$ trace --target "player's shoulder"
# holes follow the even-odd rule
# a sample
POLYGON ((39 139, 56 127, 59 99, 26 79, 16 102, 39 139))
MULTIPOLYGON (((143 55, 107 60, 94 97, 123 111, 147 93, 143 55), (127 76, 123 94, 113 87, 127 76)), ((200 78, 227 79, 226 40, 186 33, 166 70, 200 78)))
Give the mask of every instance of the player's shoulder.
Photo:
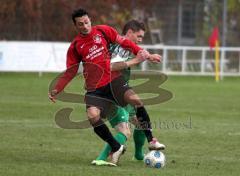
POLYGON ((78 40, 76 36, 71 42, 70 45, 71 48, 78 40))
POLYGON ((81 42, 81 40, 77 35, 71 42, 69 48, 69 49, 73 49, 77 46, 75 45, 79 45, 81 42))
POLYGON ((112 27, 108 25, 97 25, 96 24, 95 29, 105 31, 116 31, 115 28, 112 27))
POLYGON ((111 28, 110 26, 101 24, 102 25, 98 25, 94 26, 96 29, 100 29, 111 28))
POLYGON ((74 45, 76 43, 84 42, 83 38, 79 35, 78 35, 76 36, 75 36, 71 43, 71 45, 74 45))

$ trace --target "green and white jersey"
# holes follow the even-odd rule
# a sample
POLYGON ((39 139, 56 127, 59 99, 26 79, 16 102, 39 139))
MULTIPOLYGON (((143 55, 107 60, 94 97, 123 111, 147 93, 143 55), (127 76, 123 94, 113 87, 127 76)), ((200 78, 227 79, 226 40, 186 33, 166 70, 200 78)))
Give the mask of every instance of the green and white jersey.
MULTIPOLYGON (((114 44, 110 45, 111 61, 111 63, 127 61, 133 58, 134 55, 129 51, 131 50, 127 50, 123 48, 118 44, 114 44)), ((121 70, 122 73, 126 82, 129 82, 131 71, 130 67, 125 69, 121 70)))

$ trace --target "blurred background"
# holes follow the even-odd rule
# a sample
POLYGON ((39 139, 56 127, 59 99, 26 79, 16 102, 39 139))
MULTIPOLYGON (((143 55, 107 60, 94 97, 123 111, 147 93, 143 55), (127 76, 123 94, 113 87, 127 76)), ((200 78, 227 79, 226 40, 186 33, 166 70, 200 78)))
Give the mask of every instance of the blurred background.
POLYGON ((120 31, 126 21, 133 18, 144 21, 148 28, 148 32, 144 43, 163 43, 167 45, 208 45, 207 41, 213 27, 218 25, 221 35, 221 46, 240 46, 240 0, 174 0, 169 1, 163 0, 127 0, 123 1, 111 0, 73 0, 75 1, 62 0, 1 0, 0 13, 0 40, 16 40, 59 41, 70 41, 74 37, 75 33, 71 20, 71 14, 73 10, 79 7, 87 8, 93 20, 94 24, 107 24, 116 28, 120 31))
POLYGON ((145 48, 163 55, 166 61, 162 65, 154 66, 148 63, 141 64, 141 69, 155 69, 174 74, 193 74, 208 75, 214 74, 214 52, 208 48, 208 41, 214 27, 218 27, 219 33, 220 49, 220 69, 221 75, 240 75, 240 53, 239 49, 240 43, 240 0, 173 0, 169 1, 163 0, 127 0, 123 1, 111 0, 73 0, 71 1, 65 0, 1 0, 0 11, 0 52, 0 71, 12 71, 9 67, 12 63, 8 65, 8 70, 3 65, 3 60, 7 58, 17 57, 26 60, 28 56, 37 58, 45 52, 45 57, 41 59, 43 64, 41 68, 35 69, 27 69, 24 71, 60 71, 64 69, 65 50, 76 34, 74 27, 71 20, 71 14, 74 9, 81 7, 87 9, 91 17, 94 24, 107 24, 116 28, 119 32, 127 20, 135 18, 142 21, 146 24, 147 30, 143 44, 147 45, 145 48), (10 46, 11 41, 30 41, 35 43, 16 43, 10 46), (52 65, 58 65, 58 68, 46 69, 50 64, 53 59, 52 65), (23 47, 23 44, 28 44, 32 47, 30 52, 28 46, 23 47), (54 43, 47 43, 39 45, 39 42, 56 42, 54 43), (15 48, 15 55, 12 55, 13 48, 15 48), (38 41, 38 48, 34 47, 38 41), (48 48, 42 49, 48 45, 51 44, 48 48), (182 46, 186 46, 185 50, 182 46), (34 54, 29 56, 29 53, 34 54), (16 48, 24 47, 20 49, 16 48))

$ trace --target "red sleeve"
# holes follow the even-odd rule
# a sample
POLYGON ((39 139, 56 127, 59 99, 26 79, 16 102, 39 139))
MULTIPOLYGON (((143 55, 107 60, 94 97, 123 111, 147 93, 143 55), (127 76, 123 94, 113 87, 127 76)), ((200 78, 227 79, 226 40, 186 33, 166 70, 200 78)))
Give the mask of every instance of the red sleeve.
POLYGON ((66 64, 67 68, 65 72, 60 75, 57 80, 55 88, 58 91, 56 92, 61 92, 72 79, 76 76, 81 60, 80 56, 77 53, 74 42, 69 48, 67 54, 67 59, 66 64))
POLYGON ((98 28, 100 28, 104 31, 107 36, 109 41, 113 43, 117 43, 121 45, 124 48, 130 50, 136 55, 137 55, 138 51, 142 49, 133 42, 118 34, 118 32, 113 28, 109 26, 105 25, 99 25, 98 28))
POLYGON ((141 50, 143 49, 141 48, 133 42, 130 40, 126 39, 126 38, 119 35, 118 35, 116 39, 116 43, 119 43, 121 47, 122 47, 129 50, 134 54, 137 55, 137 53, 141 50))
POLYGON ((100 28, 103 32, 104 30, 105 35, 106 33, 107 41, 114 43, 116 42, 116 39, 118 35, 118 32, 113 28, 109 26, 105 25, 98 25, 97 27, 98 29, 100 28))

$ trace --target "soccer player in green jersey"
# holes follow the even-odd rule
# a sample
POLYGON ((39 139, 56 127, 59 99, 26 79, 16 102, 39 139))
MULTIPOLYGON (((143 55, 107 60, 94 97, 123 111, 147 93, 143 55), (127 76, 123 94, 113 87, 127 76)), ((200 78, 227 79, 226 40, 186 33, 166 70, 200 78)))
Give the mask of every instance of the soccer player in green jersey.
MULTIPOLYGON (((114 117, 112 117, 109 121, 112 127, 116 129, 117 133, 114 138, 121 144, 125 144, 128 138, 130 137, 131 133, 128 122, 129 121, 135 125, 135 129, 134 130, 133 135, 135 146, 135 151, 134 158, 137 160, 143 160, 144 155, 143 152, 143 148, 146 138, 145 134, 143 130, 137 128, 139 127, 135 109, 132 105, 128 105, 123 108, 119 107, 114 117)), ((112 53, 111 62, 111 67, 112 71, 121 70, 122 73, 125 79, 126 83, 129 83, 131 69, 129 68, 140 63, 143 61, 141 58, 136 57, 134 58, 133 54, 129 50, 123 49, 119 44, 110 45, 110 52, 112 53)), ((145 29, 144 24, 136 20, 131 20, 124 25, 123 31, 123 35, 128 39, 136 43, 137 44, 142 42, 145 33, 145 29)), ((92 164, 97 165, 106 165, 115 166, 115 165, 106 161, 111 151, 110 145, 106 144, 104 148, 97 158, 97 159, 92 161, 92 164)), ((165 145, 160 143, 154 138, 148 141, 149 143, 149 149, 164 149, 165 145)))

